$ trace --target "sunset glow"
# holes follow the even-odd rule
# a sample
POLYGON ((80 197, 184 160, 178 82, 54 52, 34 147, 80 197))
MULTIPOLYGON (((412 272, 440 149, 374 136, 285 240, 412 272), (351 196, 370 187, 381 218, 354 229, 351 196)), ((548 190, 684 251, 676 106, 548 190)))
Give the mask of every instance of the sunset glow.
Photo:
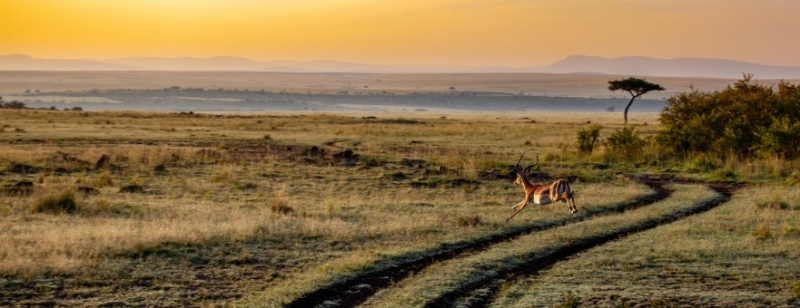
POLYGON ((136 0, 107 1, 99 0, 5 0, 0 3, 1 33, 0 54, 26 54, 34 57, 70 59, 93 58, 103 59, 138 56, 191 57, 234 56, 260 60, 335 60, 388 65, 490 65, 524 67, 552 63, 574 54, 614 57, 636 55, 660 58, 693 57, 723 58, 767 64, 800 66, 800 40, 787 38, 800 28, 800 1, 786 0, 751 1, 741 0, 676 1, 630 0, 596 1, 591 0, 563 1, 548 0, 458 1, 273 0, 186 0, 180 1, 136 0))

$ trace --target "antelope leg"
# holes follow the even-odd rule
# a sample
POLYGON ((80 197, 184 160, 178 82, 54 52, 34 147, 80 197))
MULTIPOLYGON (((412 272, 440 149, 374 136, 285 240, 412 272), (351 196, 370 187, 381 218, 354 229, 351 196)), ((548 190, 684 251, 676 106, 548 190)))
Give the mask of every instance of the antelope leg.
POLYGON ((527 199, 517 210, 508 217, 507 216, 506 221, 508 221, 511 219, 522 210, 528 205, 527 199))
POLYGON ((526 203, 527 199, 526 197, 526 199, 515 205, 511 207, 512 210, 516 210, 517 208, 521 206, 525 203, 526 203))

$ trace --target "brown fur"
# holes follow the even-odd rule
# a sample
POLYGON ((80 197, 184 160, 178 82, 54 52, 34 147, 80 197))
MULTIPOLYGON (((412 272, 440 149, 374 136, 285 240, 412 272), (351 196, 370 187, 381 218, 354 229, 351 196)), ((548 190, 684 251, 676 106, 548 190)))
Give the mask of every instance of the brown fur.
MULTIPOLYGON (((545 196, 549 197, 550 201, 540 205, 545 205, 551 203, 555 203, 559 201, 567 203, 572 214, 577 213, 577 208, 574 201, 574 192, 572 192, 568 183, 564 180, 560 179, 548 184, 534 185, 527 179, 527 175, 535 164, 523 169, 519 169, 519 160, 514 167, 517 177, 513 184, 518 185, 522 185, 526 195, 524 200, 511 208, 516 211, 506 218, 506 221, 510 220, 530 203, 536 203, 535 200, 541 200, 545 196)), ((538 155, 537 157, 537 165, 538 163, 538 155)))

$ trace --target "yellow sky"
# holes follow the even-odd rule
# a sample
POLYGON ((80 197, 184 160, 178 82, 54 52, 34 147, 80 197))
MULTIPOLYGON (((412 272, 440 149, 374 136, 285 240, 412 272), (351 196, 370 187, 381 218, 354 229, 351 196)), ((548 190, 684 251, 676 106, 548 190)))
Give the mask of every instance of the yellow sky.
POLYGON ((800 22, 800 0, 502 0, 488 1, 466 0, 163 0, 0 0, 0 54, 26 54, 34 57, 71 59, 88 58, 104 59, 137 56, 191 57, 236 56, 259 60, 336 60, 389 65, 475 65, 528 66, 549 64, 574 54, 614 57, 637 55, 661 58, 690 57, 714 57, 768 64, 800 66, 800 42, 797 38, 800 22))

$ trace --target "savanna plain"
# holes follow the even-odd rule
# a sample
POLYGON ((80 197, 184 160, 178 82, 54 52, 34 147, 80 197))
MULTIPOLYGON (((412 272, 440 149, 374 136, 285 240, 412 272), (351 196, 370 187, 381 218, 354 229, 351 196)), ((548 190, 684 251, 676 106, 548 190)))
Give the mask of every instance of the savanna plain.
MULTIPOLYGON (((682 165, 611 157, 602 146, 588 154, 576 151, 576 135, 594 124, 602 125, 601 139, 623 126, 620 113, 558 112, 302 112, 223 113, 0 109, 0 306, 180 306, 327 307, 348 306, 385 307, 454 306, 467 307, 596 306, 637 307, 710 306, 797 307, 800 303, 800 192, 794 183, 787 183, 773 170, 791 168, 791 164, 767 160, 733 162, 721 168, 737 174, 736 179, 682 165), (565 203, 528 207, 508 223, 505 219, 524 195, 510 166, 526 151, 522 166, 538 161, 530 180, 540 183, 566 178, 574 191, 578 212, 571 215, 565 203)), ((631 113, 629 124, 647 138, 661 129, 658 113, 631 113)))

